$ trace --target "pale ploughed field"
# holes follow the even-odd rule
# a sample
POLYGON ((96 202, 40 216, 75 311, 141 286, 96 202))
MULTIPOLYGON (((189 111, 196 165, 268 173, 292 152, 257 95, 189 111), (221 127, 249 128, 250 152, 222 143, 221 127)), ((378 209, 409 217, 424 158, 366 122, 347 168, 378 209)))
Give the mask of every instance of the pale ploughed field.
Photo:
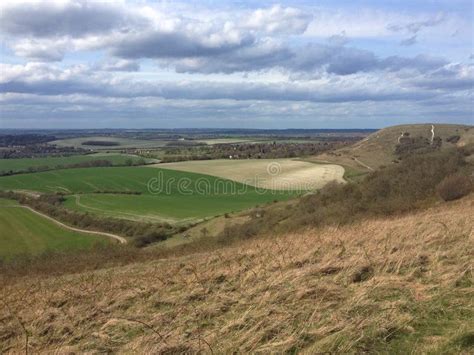
POLYGON ((150 167, 154 167, 205 174, 232 180, 261 188, 277 190, 311 190, 320 188, 331 181, 343 182, 344 168, 338 165, 330 164, 318 164, 290 159, 252 159, 238 160, 227 159, 223 160, 191 161, 150 165, 150 167))

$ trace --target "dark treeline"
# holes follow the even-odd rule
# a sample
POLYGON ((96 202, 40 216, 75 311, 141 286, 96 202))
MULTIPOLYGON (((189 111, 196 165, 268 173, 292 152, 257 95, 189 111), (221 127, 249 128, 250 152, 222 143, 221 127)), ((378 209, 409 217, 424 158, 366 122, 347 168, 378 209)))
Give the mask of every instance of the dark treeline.
POLYGON ((85 141, 81 143, 81 145, 90 146, 119 146, 120 144, 119 142, 113 141, 108 141, 92 140, 88 140, 90 141, 85 141))
POLYGON ((55 145, 45 143, 53 141, 57 138, 53 135, 35 134, 18 134, 16 135, 0 135, 0 147, 5 148, 0 150, 0 159, 28 158, 50 156, 66 156, 74 154, 86 153, 87 151, 79 148, 69 147, 58 147, 55 145))
POLYGON ((52 135, 30 134, 19 134, 17 135, 0 135, 0 146, 3 147, 21 146, 39 144, 44 143, 55 140, 57 138, 52 135))
POLYGON ((279 142, 257 143, 218 144, 211 146, 206 146, 183 148, 174 148, 168 147, 162 160, 164 162, 192 160, 229 159, 262 159, 289 158, 306 156, 318 154, 344 146, 353 142, 352 140, 338 141, 332 141, 328 141, 309 143, 285 143, 279 142))
POLYGON ((85 150, 80 148, 68 147, 59 147, 55 145, 47 144, 33 144, 35 145, 30 145, 14 147, 10 147, 5 149, 0 149, 0 159, 9 159, 26 158, 49 157, 54 157, 67 156, 81 154, 92 153, 88 150, 85 150))
POLYGON ((89 161, 70 164, 61 164, 53 166, 44 165, 38 166, 33 166, 23 170, 16 170, 0 171, 0 176, 6 176, 20 174, 40 172, 62 169, 82 168, 99 167, 105 167, 132 166, 139 166, 147 164, 144 159, 141 158, 136 160, 131 159, 127 159, 123 164, 114 164, 112 161, 104 159, 98 159, 89 161))

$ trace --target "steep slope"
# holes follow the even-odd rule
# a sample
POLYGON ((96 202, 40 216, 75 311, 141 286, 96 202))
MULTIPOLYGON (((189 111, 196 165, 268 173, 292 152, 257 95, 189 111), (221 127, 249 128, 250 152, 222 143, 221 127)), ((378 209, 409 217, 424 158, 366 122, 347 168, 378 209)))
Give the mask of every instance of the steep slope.
POLYGON ((443 124, 416 124, 414 125, 402 125, 385 128, 372 134, 366 138, 349 147, 342 148, 334 152, 322 154, 315 159, 318 160, 325 160, 364 170, 373 170, 378 168, 383 165, 388 165, 399 158, 396 153, 397 145, 410 143, 410 139, 422 140, 427 147, 433 143, 437 144, 441 143, 440 149, 444 149, 456 146, 463 146, 474 142, 474 126, 443 124))
POLYGON ((473 220, 474 198, 471 194, 459 202, 441 204, 429 210, 408 216, 364 221, 359 224, 340 228, 313 229, 279 238, 255 239, 217 251, 58 277, 33 278, 27 277, 4 284, 0 291, 0 352, 22 352, 26 347, 33 352, 100 352, 177 353, 181 352, 228 353, 232 351, 249 352, 302 352, 311 353, 328 351, 340 353, 380 352, 415 353, 432 351, 442 353, 468 353, 473 351, 474 325, 472 263, 474 252, 473 220))

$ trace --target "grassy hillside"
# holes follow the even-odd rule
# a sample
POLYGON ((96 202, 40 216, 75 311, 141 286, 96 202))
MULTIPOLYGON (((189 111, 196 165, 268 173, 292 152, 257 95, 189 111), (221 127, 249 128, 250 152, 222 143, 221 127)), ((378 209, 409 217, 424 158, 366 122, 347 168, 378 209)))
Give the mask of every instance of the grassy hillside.
POLYGON ((320 188, 330 181, 334 181, 343 182, 344 169, 338 165, 324 164, 318 164, 291 159, 244 159, 240 160, 222 159, 217 160, 191 161, 161 164, 156 165, 156 167, 175 170, 202 173, 236 181, 263 188, 276 189, 280 190, 289 189, 304 191, 320 188))
POLYGON ((123 154, 118 154, 96 153, 98 154, 78 155, 63 157, 26 158, 16 159, 0 159, 0 172, 27 172, 30 168, 33 169, 37 168, 52 169, 79 164, 97 161, 109 161, 113 165, 124 165, 127 163, 135 164, 143 160, 138 156, 123 154))
POLYGON ((20 255, 34 255, 43 253, 47 251, 59 251, 89 248, 97 244, 105 244, 109 242, 106 238, 75 232, 65 229, 42 217, 30 211, 19 206, 15 201, 0 199, 0 258, 9 258, 20 255))
POLYGON ((42 352, 229 353, 233 352, 376 353, 472 353, 474 344, 474 326, 472 258, 474 251, 472 210, 474 201, 472 195, 460 201, 442 204, 435 208, 404 217, 368 220, 347 227, 310 229, 302 233, 253 240, 220 250, 57 277, 25 277, 5 280, 0 289, 0 352, 42 352))
POLYGON ((0 178, 0 190, 30 190, 49 193, 60 192, 68 194, 66 205, 71 208, 96 214, 139 220, 175 222, 185 220, 192 220, 247 208, 277 200, 287 199, 295 194, 288 192, 276 192, 254 188, 240 183, 205 175, 162 169, 154 169, 142 167, 118 167, 116 168, 99 168, 71 169, 3 177, 0 178))
POLYGON ((346 165, 358 169, 369 171, 376 169, 384 165, 390 165, 396 160, 400 158, 396 153, 397 145, 404 144, 410 139, 417 139, 423 140, 426 146, 430 146, 432 137, 432 126, 434 126, 434 141, 440 140, 441 144, 441 149, 451 148, 455 146, 461 147, 474 142, 474 127, 470 126, 441 124, 418 124, 414 125, 404 125, 389 127, 376 132, 352 146, 343 148, 331 153, 325 153, 313 159, 317 161, 325 160, 339 164, 346 165))

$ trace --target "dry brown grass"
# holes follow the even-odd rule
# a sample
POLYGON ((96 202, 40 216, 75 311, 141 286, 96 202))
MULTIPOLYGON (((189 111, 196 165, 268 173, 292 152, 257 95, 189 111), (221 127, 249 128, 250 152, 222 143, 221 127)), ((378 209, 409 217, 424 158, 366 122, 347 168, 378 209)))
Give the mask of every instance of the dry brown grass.
POLYGON ((0 291, 0 352, 23 352, 27 345, 30 352, 83 352, 162 353, 297 352, 389 352, 469 352, 473 334, 473 303, 472 260, 474 255, 473 224, 474 197, 463 198, 411 216, 374 220, 347 227, 310 230, 294 235, 256 239, 216 251, 65 276, 40 278, 26 277, 4 285, 0 291))
MULTIPOLYGON (((374 133, 351 146, 342 148, 330 153, 324 153, 314 158, 315 161, 326 161, 332 163, 354 168, 358 170, 370 170, 367 166, 376 169, 382 166, 389 166, 397 157, 395 153, 395 149, 398 142, 398 138, 404 133, 409 133, 411 137, 423 137, 427 139, 431 139, 431 124, 413 124, 388 127, 374 133)), ((456 146, 460 147, 474 143, 474 127, 470 126, 449 124, 434 124, 435 128, 435 136, 442 139, 442 149, 448 149, 456 146), (451 143, 446 140, 453 135, 460 135, 460 140, 456 143, 451 143)))

